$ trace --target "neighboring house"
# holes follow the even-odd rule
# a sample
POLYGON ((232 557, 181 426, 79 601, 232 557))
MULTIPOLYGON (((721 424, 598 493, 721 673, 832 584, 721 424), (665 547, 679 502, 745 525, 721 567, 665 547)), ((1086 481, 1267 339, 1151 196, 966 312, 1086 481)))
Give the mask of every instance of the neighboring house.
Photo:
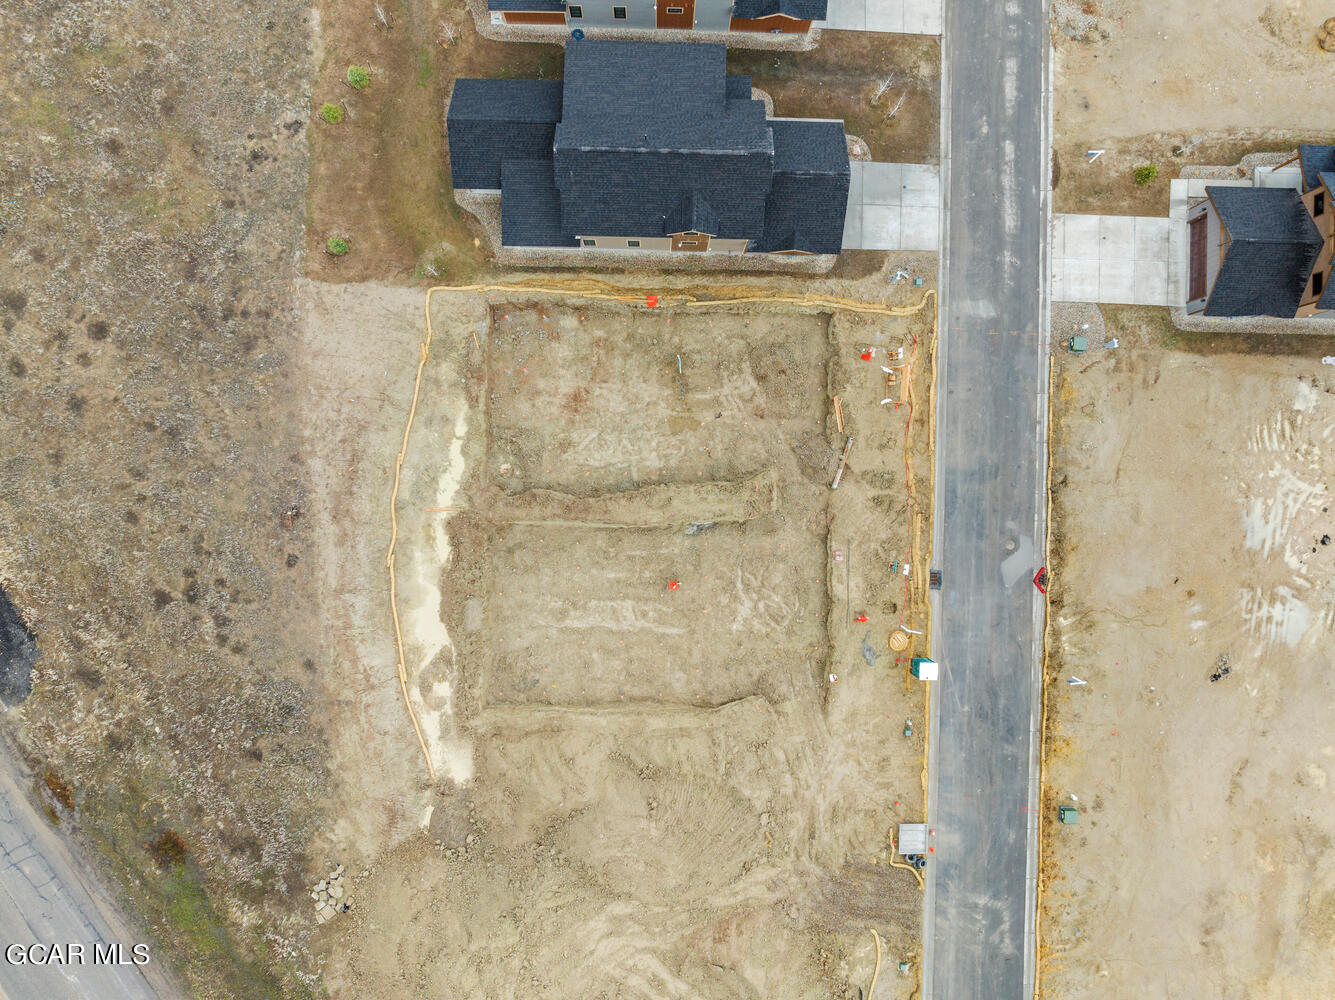
POLYGON ((581 2, 570 0, 487 0, 493 24, 564 26, 573 31, 579 29, 640 31, 658 29, 691 30, 706 32, 736 31, 778 33, 806 33, 814 22, 826 19, 828 0, 632 0, 581 2))
POLYGON ((462 191, 499 193, 502 246, 634 251, 836 254, 841 250, 851 171, 842 120, 767 118, 764 102, 752 98, 750 77, 725 74, 725 46, 710 44, 572 40, 566 47, 564 81, 459 79, 455 84, 446 118, 453 186, 462 191))
POLYGON ((1295 157, 1301 172, 1301 189, 1206 186, 1206 198, 1188 212, 1188 284, 1186 312, 1209 316, 1246 316, 1307 317, 1335 309, 1335 291, 1330 288, 1332 249, 1335 242, 1335 146, 1302 145, 1295 157))

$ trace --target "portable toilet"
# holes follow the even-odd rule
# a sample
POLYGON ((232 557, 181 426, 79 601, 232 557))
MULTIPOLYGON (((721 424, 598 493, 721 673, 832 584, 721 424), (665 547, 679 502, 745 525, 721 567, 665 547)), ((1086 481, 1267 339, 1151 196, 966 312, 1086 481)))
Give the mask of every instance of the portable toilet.
POLYGON ((1058 815, 1059 823, 1063 825, 1076 825, 1078 822, 1078 811, 1075 807, 1067 805, 1060 805, 1058 811, 1058 815))
POLYGON ((923 657, 916 657, 912 659, 911 672, 914 677, 926 681, 933 681, 938 678, 939 670, 937 662, 929 658, 923 657))

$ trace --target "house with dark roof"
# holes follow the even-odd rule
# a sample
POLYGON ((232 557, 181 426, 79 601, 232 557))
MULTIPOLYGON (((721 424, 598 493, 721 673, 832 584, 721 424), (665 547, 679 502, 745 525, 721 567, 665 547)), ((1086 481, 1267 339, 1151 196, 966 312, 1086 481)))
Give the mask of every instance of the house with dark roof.
POLYGON ((1332 251, 1335 247, 1335 146, 1302 145, 1290 163, 1297 162, 1301 176, 1301 189, 1206 186, 1206 198, 1188 212, 1188 268, 1187 313, 1209 316, 1268 316, 1298 319, 1335 309, 1335 293, 1330 286, 1332 251))
POLYGON ((809 32, 813 21, 823 21, 827 14, 827 0, 615 0, 487 0, 487 10, 494 25, 554 26, 570 31, 588 32, 604 37, 614 36, 619 30, 640 32, 659 29, 707 32, 736 32, 798 34, 809 32))
POLYGON ((841 251, 850 175, 843 121, 768 117, 764 103, 752 97, 750 77, 726 74, 724 46, 707 44, 573 40, 567 45, 563 81, 459 79, 452 92, 446 119, 453 185, 458 192, 499 194, 502 246, 596 250, 808 254, 837 254, 841 251))

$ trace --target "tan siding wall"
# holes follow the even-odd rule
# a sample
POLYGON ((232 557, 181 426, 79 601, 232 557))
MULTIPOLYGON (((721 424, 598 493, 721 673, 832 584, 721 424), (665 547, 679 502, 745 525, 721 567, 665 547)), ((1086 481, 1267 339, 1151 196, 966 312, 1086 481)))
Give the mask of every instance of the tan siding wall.
POLYGON ((812 22, 808 20, 799 20, 781 15, 772 15, 767 17, 750 19, 732 18, 730 22, 730 30, 749 32, 766 32, 803 33, 810 30, 812 22))
MULTIPOLYGON (((602 236, 604 237, 580 237, 596 239, 596 247, 580 249, 595 249, 665 251, 671 251, 671 239, 666 237, 639 237, 640 247, 632 248, 627 245, 629 239, 634 238, 602 236)), ((711 239, 709 249, 704 253, 727 252, 745 252, 747 244, 747 239, 711 239)))

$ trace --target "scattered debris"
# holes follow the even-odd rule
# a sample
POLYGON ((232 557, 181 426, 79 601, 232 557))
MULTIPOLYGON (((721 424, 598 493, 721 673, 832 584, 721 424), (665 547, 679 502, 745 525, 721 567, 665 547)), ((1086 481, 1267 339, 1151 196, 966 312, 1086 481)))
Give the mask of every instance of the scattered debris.
POLYGON ((339 864, 313 888, 310 894, 315 906, 317 923, 322 924, 339 914, 348 912, 351 908, 351 899, 347 894, 345 883, 345 865, 339 864))
POLYGON ((842 478, 853 442, 854 438, 850 435, 847 439, 840 462, 839 466, 831 486, 832 489, 837 489, 842 478))
POLYGON ((705 522, 691 522, 684 533, 690 536, 694 536, 702 534, 716 527, 716 522, 711 521, 705 522))
POLYGON ((1231 673, 1231 666, 1229 662, 1229 655, 1226 653, 1220 655, 1216 663, 1215 670, 1210 674, 1210 682, 1216 682, 1227 676, 1231 673))

